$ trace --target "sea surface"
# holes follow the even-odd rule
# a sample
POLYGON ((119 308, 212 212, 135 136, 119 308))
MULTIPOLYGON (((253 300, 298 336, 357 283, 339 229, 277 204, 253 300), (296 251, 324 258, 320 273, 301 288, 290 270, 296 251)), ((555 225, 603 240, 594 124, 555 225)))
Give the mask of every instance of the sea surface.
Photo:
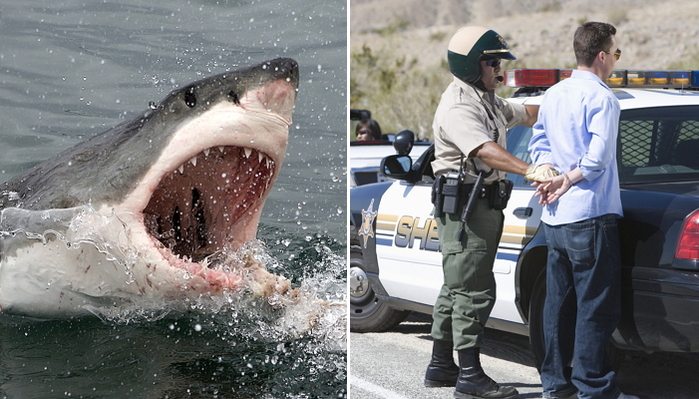
MULTIPOLYGON (((289 277, 295 287, 314 293, 321 300, 340 305, 346 301, 346 161, 347 3, 343 0, 296 0, 274 1, 239 0, 101 1, 0 1, 0 182, 11 178, 67 148, 138 115, 175 88, 207 76, 278 57, 292 57, 300 63, 299 89, 284 167, 264 208, 259 234, 269 270, 289 277)), ((42 320, 0 314, 0 398, 346 398, 346 317, 343 305, 331 306, 317 314, 312 328, 303 328, 309 313, 319 311, 308 303, 289 306, 280 312, 250 298, 214 304, 193 304, 187 313, 42 320)))

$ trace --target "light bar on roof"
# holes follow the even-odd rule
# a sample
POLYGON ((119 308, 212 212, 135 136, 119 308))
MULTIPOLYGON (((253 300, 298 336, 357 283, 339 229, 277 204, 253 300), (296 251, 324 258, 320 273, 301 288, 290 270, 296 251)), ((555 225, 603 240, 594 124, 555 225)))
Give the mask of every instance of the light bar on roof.
POLYGON ((504 73, 504 82, 507 87, 549 87, 560 81, 558 69, 516 69, 514 70, 506 70, 504 73))
MULTIPOLYGON (((681 70, 614 70, 606 82, 609 87, 670 88, 680 89, 699 88, 699 71, 681 70)), ((573 70, 567 69, 516 69, 504 71, 504 84, 509 87, 537 87, 542 88, 549 87, 571 76, 573 70)))

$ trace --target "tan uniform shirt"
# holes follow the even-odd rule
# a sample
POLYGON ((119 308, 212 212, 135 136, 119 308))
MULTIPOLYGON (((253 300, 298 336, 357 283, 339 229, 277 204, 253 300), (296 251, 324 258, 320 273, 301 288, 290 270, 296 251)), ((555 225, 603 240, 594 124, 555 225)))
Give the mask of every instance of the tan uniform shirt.
MULTIPOLYGON (((431 163, 435 176, 452 171, 458 172, 462 161, 462 154, 467 173, 464 183, 474 183, 478 172, 473 170, 473 165, 467 157, 475 149, 487 142, 495 140, 494 130, 500 131, 497 143, 506 149, 506 129, 519 125, 527 117, 524 105, 507 102, 496 95, 492 95, 494 107, 490 100, 491 95, 455 77, 443 94, 435 114, 433 125, 435 148, 435 160, 431 163), (489 116, 485 106, 490 110, 493 120, 489 116)), ((506 172, 496 171, 485 179, 484 184, 489 184, 497 180, 506 179, 506 172)), ((479 159, 475 158, 476 167, 480 170, 488 172, 492 169, 479 159)))

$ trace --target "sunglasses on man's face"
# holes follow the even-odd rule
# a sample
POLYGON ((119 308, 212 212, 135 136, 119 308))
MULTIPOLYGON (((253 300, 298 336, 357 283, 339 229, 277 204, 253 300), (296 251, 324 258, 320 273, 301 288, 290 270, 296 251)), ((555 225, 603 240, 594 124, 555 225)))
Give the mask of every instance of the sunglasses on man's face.
POLYGON ((618 61, 620 58, 621 54, 621 50, 618 48, 617 48, 613 55, 616 61, 618 61))
MULTIPOLYGON (((616 61, 618 61, 620 58, 621 54, 621 50, 618 48, 617 48, 613 55, 616 61)), ((605 53, 609 54, 613 54, 610 52, 606 52, 605 50, 605 53)))
POLYGON ((489 58, 491 59, 484 60, 487 66, 495 68, 496 67, 500 66, 501 61, 500 58, 489 58))

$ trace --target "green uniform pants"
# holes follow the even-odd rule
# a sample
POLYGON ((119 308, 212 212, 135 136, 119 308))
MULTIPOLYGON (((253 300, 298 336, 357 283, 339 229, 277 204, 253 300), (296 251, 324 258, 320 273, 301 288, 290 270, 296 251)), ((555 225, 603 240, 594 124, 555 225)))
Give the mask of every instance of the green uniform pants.
POLYGON ((495 302, 495 282, 492 270, 502 232, 504 219, 502 211, 489 209, 488 199, 478 199, 467 223, 460 222, 462 203, 457 214, 446 214, 438 219, 438 233, 441 245, 444 282, 433 310, 433 322, 431 334, 434 339, 452 341, 456 350, 482 346, 483 330, 495 302), (458 240, 463 227, 464 232, 458 240))

